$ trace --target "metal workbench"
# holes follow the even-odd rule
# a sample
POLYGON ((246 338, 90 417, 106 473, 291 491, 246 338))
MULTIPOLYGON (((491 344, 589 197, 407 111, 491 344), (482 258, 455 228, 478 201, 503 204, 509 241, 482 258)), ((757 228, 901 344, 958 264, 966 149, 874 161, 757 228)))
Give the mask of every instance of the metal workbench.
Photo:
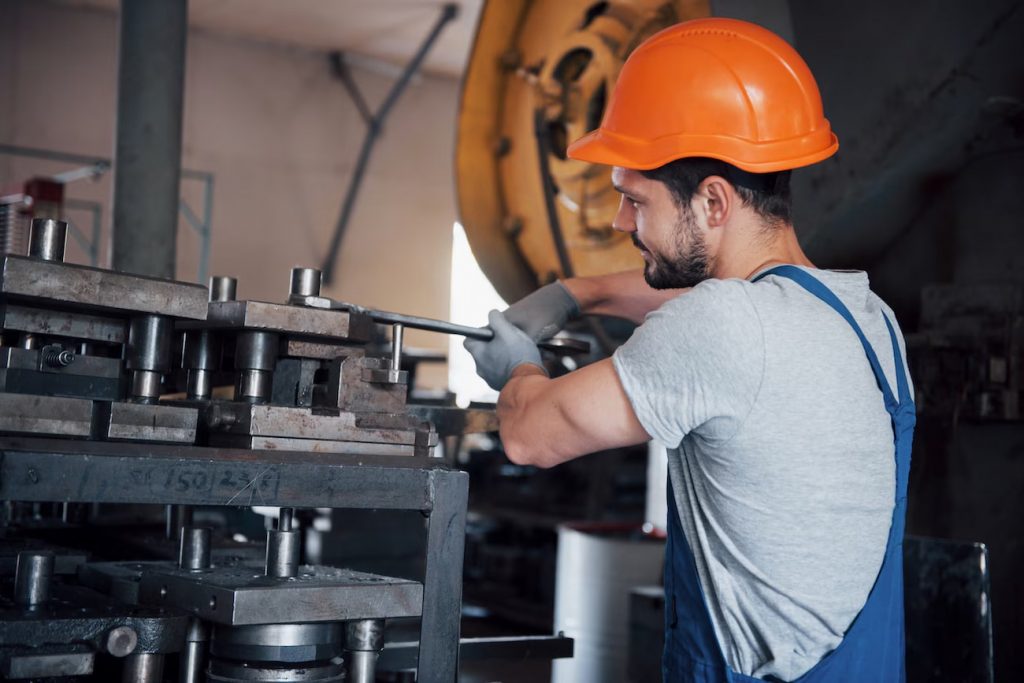
POLYGON ((35 502, 72 502, 244 506, 259 505, 302 508, 315 507, 418 510, 428 519, 423 598, 417 666, 419 683, 452 683, 457 677, 465 522, 469 477, 463 472, 452 470, 433 458, 302 453, 0 436, 0 500, 35 502))

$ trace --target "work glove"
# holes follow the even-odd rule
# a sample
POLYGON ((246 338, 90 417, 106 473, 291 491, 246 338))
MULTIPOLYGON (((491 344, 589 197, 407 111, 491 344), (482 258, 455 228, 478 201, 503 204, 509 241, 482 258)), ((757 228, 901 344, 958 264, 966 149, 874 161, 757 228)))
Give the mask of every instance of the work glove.
POLYGON ((560 280, 542 287, 511 305, 504 313, 506 319, 529 336, 534 342, 550 338, 562 329, 569 320, 579 316, 581 312, 578 302, 560 280))
POLYGON ((467 338, 464 343, 464 347, 475 359, 478 374, 492 389, 500 391, 508 381, 513 370, 518 366, 525 363, 533 364, 543 369, 540 353, 534 340, 506 319, 502 313, 493 309, 488 315, 489 327, 494 333, 493 339, 486 341, 467 338))

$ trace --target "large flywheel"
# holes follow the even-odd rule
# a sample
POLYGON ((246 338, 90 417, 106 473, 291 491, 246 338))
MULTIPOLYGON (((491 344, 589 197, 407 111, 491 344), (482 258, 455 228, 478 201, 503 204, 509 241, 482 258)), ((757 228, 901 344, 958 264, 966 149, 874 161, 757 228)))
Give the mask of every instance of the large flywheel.
POLYGON ((566 145, 599 125, 607 100, 626 56, 644 39, 675 22, 709 15, 708 0, 492 0, 483 8, 463 87, 456 158, 459 213, 474 252, 486 275, 506 300, 515 300, 545 282, 565 275, 567 269, 582 276, 640 267, 642 262, 626 236, 611 229, 619 197, 610 184, 610 168, 566 159, 566 145), (550 187, 554 202, 546 203, 545 186, 550 187))

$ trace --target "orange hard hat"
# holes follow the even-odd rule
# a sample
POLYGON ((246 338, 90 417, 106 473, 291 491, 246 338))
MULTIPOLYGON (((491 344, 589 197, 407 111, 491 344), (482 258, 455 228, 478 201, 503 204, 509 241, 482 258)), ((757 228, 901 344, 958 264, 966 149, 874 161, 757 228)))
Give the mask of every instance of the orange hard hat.
POLYGON ((712 157, 753 173, 766 173, 805 166, 826 159, 838 150, 838 141, 824 115, 818 87, 806 63, 786 41, 766 29, 744 21, 722 18, 708 18, 684 22, 664 29, 638 46, 624 64, 599 128, 568 146, 569 158, 639 170, 651 169, 683 157, 712 157))

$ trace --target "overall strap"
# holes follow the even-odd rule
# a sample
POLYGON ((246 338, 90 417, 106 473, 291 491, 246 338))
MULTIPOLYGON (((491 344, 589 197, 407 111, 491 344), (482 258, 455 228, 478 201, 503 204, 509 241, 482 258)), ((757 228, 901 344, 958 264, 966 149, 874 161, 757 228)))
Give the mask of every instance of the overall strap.
POLYGON ((819 280, 800 268, 790 265, 779 265, 762 273, 752 281, 756 282, 769 275, 777 275, 791 280, 835 310, 851 327, 859 339, 870 364, 883 395, 887 411, 891 414, 895 413, 903 401, 909 398, 908 382, 903 368, 902 357, 895 332, 887 317, 883 314, 890 336, 893 347, 899 400, 893 395, 875 352, 859 325, 843 302, 826 286, 819 280))

